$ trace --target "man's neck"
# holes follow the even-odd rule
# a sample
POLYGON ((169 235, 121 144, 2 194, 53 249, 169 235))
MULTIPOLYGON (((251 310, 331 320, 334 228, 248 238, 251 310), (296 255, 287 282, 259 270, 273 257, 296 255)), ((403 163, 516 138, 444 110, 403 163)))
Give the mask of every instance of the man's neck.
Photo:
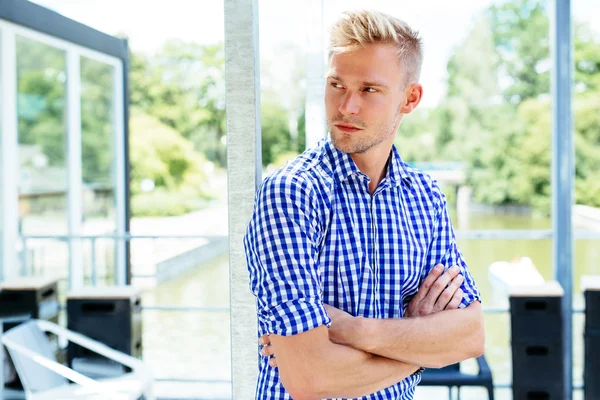
POLYGON ((369 190, 372 196, 373 195, 378 186, 386 175, 387 171, 388 162, 390 158, 391 146, 381 146, 381 148, 374 148, 365 153, 355 154, 351 154, 352 158, 359 170, 368 176, 370 180, 369 185, 369 190))

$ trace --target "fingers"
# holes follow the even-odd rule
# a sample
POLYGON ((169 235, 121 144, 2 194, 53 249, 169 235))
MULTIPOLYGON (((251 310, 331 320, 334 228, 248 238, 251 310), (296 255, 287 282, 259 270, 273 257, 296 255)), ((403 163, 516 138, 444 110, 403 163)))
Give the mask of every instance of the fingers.
POLYGON ((267 357, 271 357, 268 362, 271 367, 276 368, 277 368, 277 364, 274 351, 272 346, 271 345, 270 339, 268 335, 264 335, 259 339, 259 343, 263 346, 260 351, 260 355, 267 357))
POLYGON ((268 334, 265 334, 259 338, 259 344, 262 345, 269 345, 271 343, 270 338, 268 334))
POLYGON ((448 304, 454 299, 455 293, 459 290, 461 286, 464 281, 464 277, 461 275, 457 275, 451 282, 448 286, 440 295, 434 306, 434 312, 438 312, 447 309, 448 304))
POLYGON ((451 300, 448 304, 445 309, 447 310, 458 309, 462 301, 464 293, 461 289, 458 289, 455 293, 451 300))
POLYGON ((418 303, 424 299, 433 285, 443 272, 445 267, 441 264, 437 264, 430 272, 425 279, 419 288, 413 300, 418 303))
POLYGON ((460 270, 459 266, 453 266, 447 270, 434 282, 429 291, 426 297, 423 301, 425 303, 425 307, 430 307, 433 309, 434 304, 436 303, 439 297, 446 288, 451 281, 456 277, 460 270))
POLYGON ((264 357, 269 357, 273 355, 274 355, 273 347, 269 345, 262 347, 261 352, 260 350, 261 355, 266 356, 264 357))

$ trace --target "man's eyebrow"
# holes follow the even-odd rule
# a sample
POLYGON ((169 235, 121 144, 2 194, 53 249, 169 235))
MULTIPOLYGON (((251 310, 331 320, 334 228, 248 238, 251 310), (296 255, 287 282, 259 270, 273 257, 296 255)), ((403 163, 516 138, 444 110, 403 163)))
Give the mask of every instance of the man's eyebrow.
POLYGON ((381 82, 375 81, 366 81, 362 83, 364 87, 365 86, 372 87, 376 87, 389 88, 388 85, 385 84, 381 82))
MULTIPOLYGON (((374 81, 363 81, 361 86, 374 87, 379 87, 388 89, 390 87, 382 82, 374 81)), ((331 74, 326 77, 332 79, 342 82, 344 81, 338 76, 334 74, 331 74)))

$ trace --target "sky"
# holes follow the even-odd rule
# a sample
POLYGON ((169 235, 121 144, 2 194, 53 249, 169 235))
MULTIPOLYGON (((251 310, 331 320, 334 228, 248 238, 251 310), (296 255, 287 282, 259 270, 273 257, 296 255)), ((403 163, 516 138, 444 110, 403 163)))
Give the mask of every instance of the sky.
MULTIPOLYGON (((35 0, 35 2, 77 21, 109 34, 126 34, 133 51, 153 54, 167 39, 178 39, 205 44, 223 41, 224 29, 223 0, 170 0, 166 1, 128 0, 35 0)), ((424 42, 424 60, 421 78, 425 94, 421 106, 434 107, 445 94, 446 64, 453 50, 468 34, 473 25, 475 16, 497 0, 323 0, 324 28, 332 24, 343 10, 358 8, 368 8, 386 12, 404 20, 420 32, 424 42)), ((259 29, 261 58, 269 61, 273 68, 285 76, 286 60, 278 58, 281 48, 291 44, 306 49, 309 32, 307 28, 314 25, 306 22, 314 20, 315 12, 311 4, 319 4, 321 0, 259 0, 259 29)), ((600 35, 600 0, 572 0, 574 19, 590 23, 600 35)))

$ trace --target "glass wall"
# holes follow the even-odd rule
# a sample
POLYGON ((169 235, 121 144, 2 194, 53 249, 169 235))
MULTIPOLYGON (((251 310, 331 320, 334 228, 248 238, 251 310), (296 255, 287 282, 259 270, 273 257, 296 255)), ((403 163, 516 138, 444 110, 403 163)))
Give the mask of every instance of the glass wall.
POLYGON ((22 235, 67 234, 67 203, 66 114, 66 81, 67 77, 65 52, 47 45, 17 35, 16 43, 17 55, 17 75, 18 95, 17 99, 19 152, 19 197, 20 231, 22 235))
MULTIPOLYGON (((18 137, 18 147, 19 236, 42 235, 64 235, 68 233, 67 130, 66 125, 67 111, 66 88, 67 75, 66 68, 66 53, 62 50, 34 40, 17 35, 16 40, 18 137)), ((69 259, 68 247, 47 239, 36 239, 24 242, 19 255, 22 273, 50 275, 66 279, 69 259)))
MULTIPOLYGON (((3 66, 8 69, 4 77, 13 81, 14 85, 3 86, 2 99, 16 100, 4 109, 16 116, 17 141, 12 146, 16 145, 16 172, 18 206, 14 210, 4 210, 3 218, 14 218, 17 228, 13 232, 20 237, 16 252, 21 265, 13 267, 18 275, 41 275, 59 277, 65 287, 68 279, 85 275, 90 279, 94 268, 98 277, 114 284, 117 253, 122 257, 122 251, 117 252, 114 235, 124 230, 125 222, 125 166, 124 158, 122 69, 121 60, 0 20, 0 29, 7 34, 9 47, 3 53, 3 66), (109 237, 78 239, 80 235, 104 235, 109 237), (9 67, 13 61, 16 68, 14 79, 9 67)), ((5 219, 3 229, 13 231, 5 219)))
MULTIPOLYGON (((116 182, 115 157, 115 98, 115 67, 82 56, 80 60, 81 82, 81 126, 82 178, 83 182, 82 205, 83 235, 114 235, 116 231, 116 207, 115 186, 116 182)), ((85 245, 84 259, 86 282, 91 284, 93 280, 114 284, 115 280, 115 240, 108 238, 91 239, 85 245)))

